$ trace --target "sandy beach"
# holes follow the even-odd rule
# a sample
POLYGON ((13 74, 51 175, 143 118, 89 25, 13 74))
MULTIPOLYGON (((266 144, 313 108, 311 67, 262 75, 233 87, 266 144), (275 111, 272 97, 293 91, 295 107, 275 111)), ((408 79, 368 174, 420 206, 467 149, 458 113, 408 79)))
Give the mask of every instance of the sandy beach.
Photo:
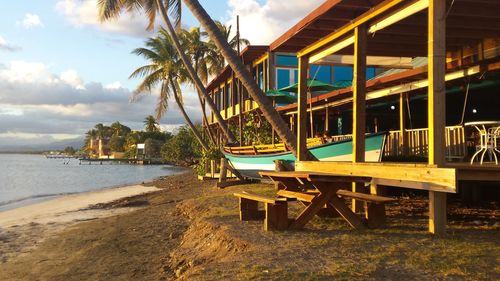
MULTIPOLYGON (((11 226, 0 229, 0 275, 3 280, 230 280, 496 280, 500 273, 497 264, 500 249, 498 217, 498 208, 495 204, 482 207, 468 208, 450 200, 449 221, 449 233, 443 237, 428 235, 425 215, 427 204, 425 197, 399 198, 399 203, 388 206, 388 224, 386 228, 361 231, 352 230, 341 218, 314 218, 303 231, 263 232, 262 221, 240 222, 237 202, 232 193, 245 190, 266 194, 275 190, 273 185, 259 183, 240 185, 219 189, 215 187, 215 181, 198 181, 193 173, 162 178, 144 187, 135 187, 121 195, 140 194, 111 201, 112 196, 99 196, 100 200, 81 202, 66 198, 74 203, 51 208, 49 202, 45 210, 51 219, 24 212, 18 219, 26 224, 15 225, 15 220, 9 219, 11 226), (93 204, 106 198, 107 203, 93 204)), ((296 216, 302 207, 298 202, 289 206, 290 216, 296 216)))
POLYGON ((108 203, 123 198, 160 190, 154 186, 132 185, 122 187, 112 188, 63 196, 50 200, 2 212, 0 212, 0 227, 4 228, 29 224, 31 223, 44 224, 49 224, 69 222, 81 220, 86 220, 105 215, 103 211, 99 211, 87 208, 93 205, 108 203))
POLYGON ((117 215, 129 212, 141 207, 139 206, 134 206, 119 208, 95 208, 97 206, 125 198, 154 192, 159 190, 156 186, 133 185, 106 189, 63 196, 53 199, 38 203, 0 212, 0 242, 8 241, 10 243, 0 243, 0 260, 4 261, 20 254, 29 252, 35 246, 46 238, 51 236, 64 229, 79 222, 117 215))

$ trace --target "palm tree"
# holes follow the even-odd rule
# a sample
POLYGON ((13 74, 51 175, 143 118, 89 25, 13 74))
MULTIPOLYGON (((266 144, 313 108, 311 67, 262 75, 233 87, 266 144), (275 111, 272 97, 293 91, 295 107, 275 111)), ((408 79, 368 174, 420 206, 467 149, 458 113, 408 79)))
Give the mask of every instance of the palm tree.
MULTIPOLYGON (((191 59, 195 70, 206 87, 209 75, 216 75, 224 68, 224 58, 221 56, 213 42, 205 40, 208 36, 206 32, 201 30, 199 27, 194 27, 189 30, 181 30, 180 38, 182 45, 191 59)), ((238 43, 245 45, 250 44, 249 40, 241 38, 238 40, 237 36, 230 37, 231 26, 227 27, 219 21, 215 21, 218 27, 224 35, 229 44, 235 49, 238 47, 238 43)), ((207 124, 206 129, 211 140, 214 144, 214 138, 206 116, 203 99, 201 93, 198 92, 198 96, 201 107, 203 116, 203 123, 207 124)), ((191 81, 192 84, 195 84, 191 81)))
POLYGON ((150 115, 146 117, 143 122, 145 127, 145 131, 148 132, 159 132, 159 125, 156 119, 151 115, 150 115))
MULTIPOLYGON (((251 74, 245 68, 243 64, 215 23, 197 0, 184 0, 184 3, 200 23, 211 39, 220 51, 228 63, 247 90, 249 94, 258 104, 260 109, 265 117, 279 136, 293 153, 294 155, 298 156, 297 143, 297 138, 289 128, 273 106, 271 101, 265 95, 254 80, 251 74)), ((309 158, 314 159, 312 155, 308 155, 309 158)))
MULTIPOLYGON (((137 48, 132 52, 149 60, 149 64, 138 68, 130 76, 131 78, 136 77, 144 77, 144 79, 134 92, 133 101, 140 94, 151 91, 153 87, 160 85, 160 93, 158 105, 156 111, 158 120, 165 113, 168 107, 168 98, 173 94, 175 100, 186 122, 204 150, 208 150, 208 146, 185 111, 182 100, 182 96, 179 82, 186 78, 185 71, 174 47, 171 38, 166 31, 162 29, 157 37, 148 39, 146 43, 147 48, 137 48)), ((156 121, 152 115, 146 119, 153 119, 155 123, 156 121)))
MULTIPOLYGON (((231 31, 232 27, 231 25, 227 26, 219 21, 213 21, 221 33, 225 40, 233 50, 238 50, 238 45, 242 47, 250 45, 250 41, 244 38, 238 38, 237 34, 231 37, 231 31)), ((216 45, 212 39, 210 39, 209 43, 214 46, 210 49, 214 50, 215 55, 218 57, 219 64, 219 68, 216 73, 220 72, 224 66, 225 59, 222 55, 218 50, 216 45)), ((206 33, 208 37, 208 33, 204 32, 206 33)))
MULTIPOLYGON (((193 27, 188 31, 183 29, 181 32, 180 37, 181 42, 192 61, 195 69, 202 82, 206 85, 211 67, 211 60, 207 59, 208 54, 212 52, 212 45, 210 45, 202 38, 207 35, 201 31, 199 27, 193 27)), ((202 97, 202 92, 197 91, 199 101, 202 111, 203 124, 212 143, 214 144, 215 140, 208 121, 207 116, 206 118, 205 102, 202 97)), ((194 84, 192 80, 190 80, 190 84, 194 84)))
POLYGON ((184 52, 173 25, 169 17, 169 12, 173 17, 175 25, 179 28, 180 24, 182 6, 181 0, 98 0, 99 16, 100 20, 107 20, 114 17, 117 17, 124 11, 130 12, 136 10, 143 10, 147 14, 149 21, 148 29, 153 29, 157 13, 159 12, 165 23, 168 33, 171 37, 176 50, 186 69, 198 90, 203 96, 208 105, 214 114, 217 121, 228 141, 234 143, 236 139, 228 127, 226 122, 222 117, 215 104, 208 94, 202 82, 198 76, 189 59, 184 52))

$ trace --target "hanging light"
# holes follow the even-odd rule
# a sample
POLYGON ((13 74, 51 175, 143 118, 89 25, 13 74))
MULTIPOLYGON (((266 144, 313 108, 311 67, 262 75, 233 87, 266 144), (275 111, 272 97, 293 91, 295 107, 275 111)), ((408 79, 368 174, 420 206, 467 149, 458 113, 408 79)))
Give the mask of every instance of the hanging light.
POLYGON ((472 113, 475 114, 477 113, 477 109, 475 107, 473 110, 472 108, 472 113))
POLYGON ((393 105, 391 105, 390 108, 391 110, 395 110, 396 107, 393 105))

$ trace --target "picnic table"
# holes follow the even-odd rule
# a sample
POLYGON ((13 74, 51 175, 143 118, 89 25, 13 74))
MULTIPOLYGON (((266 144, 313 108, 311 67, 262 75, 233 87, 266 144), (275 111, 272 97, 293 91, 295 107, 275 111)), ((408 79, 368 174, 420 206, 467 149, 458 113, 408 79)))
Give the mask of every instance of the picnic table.
MULTIPOLYGON (((284 171, 266 171, 260 173, 261 176, 270 178, 273 182, 279 182, 283 185, 289 196, 296 196, 296 198, 310 202, 298 216, 289 223, 288 229, 301 229, 326 205, 330 206, 336 210, 354 229, 364 229, 365 225, 362 219, 351 210, 338 195, 339 190, 343 187, 350 186, 352 182, 363 183, 369 183, 372 179, 368 177, 348 175, 337 175, 328 173, 284 171), (311 188, 314 192, 305 192, 300 188, 305 186, 311 188), (309 195, 309 199, 305 198, 309 195)), ((363 195, 370 196, 368 194, 363 195)))

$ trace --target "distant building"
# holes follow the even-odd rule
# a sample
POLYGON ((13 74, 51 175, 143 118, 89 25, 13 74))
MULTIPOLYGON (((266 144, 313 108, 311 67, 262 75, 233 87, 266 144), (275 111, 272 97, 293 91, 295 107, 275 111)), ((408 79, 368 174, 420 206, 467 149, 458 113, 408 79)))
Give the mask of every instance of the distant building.
POLYGON ((106 137, 97 137, 91 139, 89 144, 90 156, 94 158, 109 158, 111 154, 111 149, 110 151, 109 144, 110 138, 106 137))
POLYGON ((145 157, 145 143, 140 143, 136 145, 136 158, 139 159, 144 159, 145 157))

